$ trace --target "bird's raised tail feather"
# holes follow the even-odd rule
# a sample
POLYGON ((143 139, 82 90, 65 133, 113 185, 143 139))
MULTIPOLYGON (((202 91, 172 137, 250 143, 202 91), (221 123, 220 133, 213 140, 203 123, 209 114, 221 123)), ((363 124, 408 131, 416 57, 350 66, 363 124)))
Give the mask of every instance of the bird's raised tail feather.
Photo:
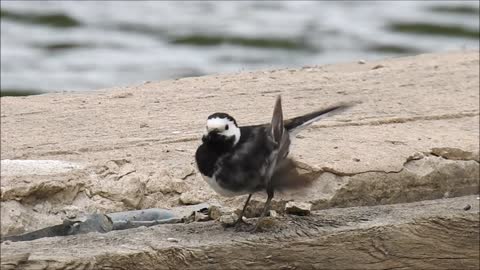
POLYGON ((348 109, 354 105, 353 103, 341 103, 322 109, 297 117, 289 119, 284 121, 284 125, 287 131, 291 134, 296 134, 311 124, 322 119, 342 112, 348 109))

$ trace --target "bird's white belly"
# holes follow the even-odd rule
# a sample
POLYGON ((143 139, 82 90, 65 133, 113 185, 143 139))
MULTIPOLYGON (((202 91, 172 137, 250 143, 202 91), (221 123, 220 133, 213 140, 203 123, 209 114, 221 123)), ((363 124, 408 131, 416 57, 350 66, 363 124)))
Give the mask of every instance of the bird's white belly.
POLYGON ((219 194, 226 197, 231 197, 244 195, 249 193, 245 191, 243 193, 242 191, 238 192, 231 191, 227 189, 222 188, 217 182, 215 178, 215 174, 213 177, 209 177, 202 174, 203 179, 207 182, 212 189, 219 194))

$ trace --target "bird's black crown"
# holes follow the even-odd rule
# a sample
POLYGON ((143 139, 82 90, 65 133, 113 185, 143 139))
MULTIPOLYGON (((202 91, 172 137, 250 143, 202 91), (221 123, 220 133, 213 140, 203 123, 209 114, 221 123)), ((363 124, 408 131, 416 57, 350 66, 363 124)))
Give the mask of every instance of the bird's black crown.
POLYGON ((220 112, 216 112, 218 113, 215 113, 209 116, 208 119, 217 118, 225 118, 233 122, 234 122, 235 126, 239 127, 238 126, 236 120, 231 116, 229 114, 220 112))

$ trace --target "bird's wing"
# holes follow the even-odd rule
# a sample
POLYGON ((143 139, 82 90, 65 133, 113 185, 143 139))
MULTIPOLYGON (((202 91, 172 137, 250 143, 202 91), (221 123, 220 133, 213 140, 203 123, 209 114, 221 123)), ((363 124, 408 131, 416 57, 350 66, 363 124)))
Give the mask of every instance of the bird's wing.
POLYGON ((275 103, 271 124, 271 132, 273 140, 276 143, 280 143, 282 136, 284 132, 283 119, 283 114, 281 102, 281 96, 278 96, 275 103))
POLYGON ((289 150, 290 142, 290 138, 288 133, 284 126, 283 116, 283 112, 281 102, 281 96, 278 96, 276 100, 271 123, 270 128, 271 126, 271 135, 273 140, 278 146, 277 160, 284 159, 287 155, 289 150))
POLYGON ((265 177, 268 173, 268 158, 271 152, 276 146, 273 141, 265 135, 269 133, 265 127, 256 127, 243 133, 246 138, 242 139, 233 151, 220 157, 216 167, 215 176, 219 180, 219 184, 225 188, 236 191, 242 190, 248 190, 254 192, 265 186, 265 177))
POLYGON ((278 95, 275 105, 273 113, 272 119, 269 130, 270 131, 267 135, 274 142, 274 147, 268 157, 266 162, 267 166, 267 172, 265 176, 265 180, 267 188, 271 185, 271 178, 275 171, 278 164, 288 155, 290 143, 290 137, 287 131, 284 126, 283 115, 281 103, 281 97, 278 95))

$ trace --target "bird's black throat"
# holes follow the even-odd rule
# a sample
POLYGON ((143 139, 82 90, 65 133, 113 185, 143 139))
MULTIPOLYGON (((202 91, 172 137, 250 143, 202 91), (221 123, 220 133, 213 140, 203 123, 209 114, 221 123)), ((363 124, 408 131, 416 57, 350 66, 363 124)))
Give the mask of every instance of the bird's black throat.
POLYGON ((234 147, 235 137, 228 137, 221 135, 216 132, 210 132, 202 137, 202 144, 197 150, 195 156, 197 163, 199 171, 204 175, 211 177, 213 174, 215 169, 215 165, 218 159, 223 155, 231 151, 234 147))
POLYGON ((235 136, 229 137, 227 137, 216 132, 209 132, 209 133, 203 136, 202 138, 202 142, 207 145, 214 151, 217 152, 224 152, 229 151, 233 148, 235 140, 235 136))

